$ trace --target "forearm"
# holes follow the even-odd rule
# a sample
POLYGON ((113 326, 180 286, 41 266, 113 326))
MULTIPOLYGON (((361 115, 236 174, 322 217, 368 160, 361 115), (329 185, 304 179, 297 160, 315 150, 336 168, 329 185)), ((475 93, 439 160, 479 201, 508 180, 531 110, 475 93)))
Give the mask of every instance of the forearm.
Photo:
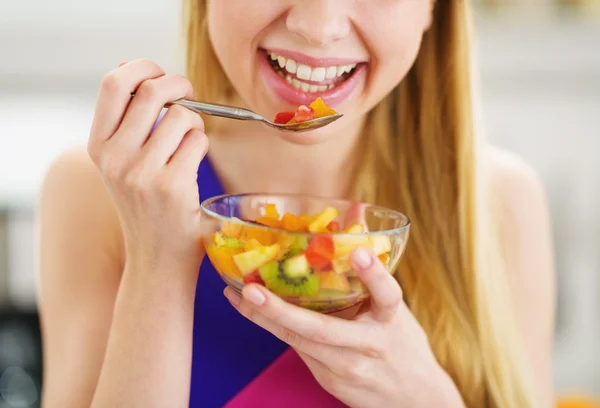
POLYGON ((149 270, 138 262, 138 265, 128 265, 124 273, 117 298, 103 366, 91 408, 126 407, 187 407, 189 395, 192 345, 193 309, 197 270, 194 265, 149 270))

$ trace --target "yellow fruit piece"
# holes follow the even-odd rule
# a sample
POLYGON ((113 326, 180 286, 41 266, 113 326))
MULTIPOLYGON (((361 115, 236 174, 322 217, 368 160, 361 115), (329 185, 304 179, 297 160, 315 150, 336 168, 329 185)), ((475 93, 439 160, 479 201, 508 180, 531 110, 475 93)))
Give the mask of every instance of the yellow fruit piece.
POLYGON ((354 224, 344 230, 343 232, 345 233, 352 234, 357 234, 364 233, 365 231, 365 229, 363 225, 359 224, 354 224))
POLYGON ((217 271, 234 279, 240 279, 242 276, 238 268, 234 262, 233 257, 242 251, 238 250, 221 247, 209 246, 207 249, 207 255, 217 271))
POLYGON ((353 270, 353 269, 348 258, 345 258, 341 259, 334 259, 332 262, 332 267, 333 271, 337 274, 347 274, 353 270))
POLYGON ((330 291, 341 292, 345 293, 350 292, 350 285, 348 279, 344 275, 338 274, 333 271, 327 271, 325 272, 319 272, 319 285, 321 291, 330 291))
POLYGON ((370 240, 370 246, 373 251, 377 256, 391 251, 391 243, 390 238, 386 235, 376 235, 370 237, 369 242, 370 240))
POLYGON ((378 257, 383 264, 387 266, 389 266, 390 259, 391 259, 388 253, 382 253, 384 254, 380 254, 378 257))
POLYGON ((266 204, 265 209, 265 217, 271 218, 279 221, 280 217, 279 213, 277 210, 276 205, 271 203, 272 204, 266 204))
POLYGON ((368 236, 333 236, 334 244, 334 258, 337 259, 348 257, 352 251, 359 247, 364 247, 371 248, 370 242, 368 236))
POLYGON ((309 223, 308 228, 311 233, 327 232, 327 225, 332 221, 338 216, 338 211, 333 207, 327 207, 320 213, 309 223))
POLYGON ((252 238, 246 241, 245 240, 245 245, 244 247, 245 251, 248 251, 256 249, 263 247, 263 246, 259 241, 254 238, 252 238))
POLYGON ((267 263, 271 262, 278 256, 280 249, 280 244, 274 244, 269 246, 265 246, 260 248, 240 253, 232 257, 235 264, 243 275, 247 275, 267 263))
POLYGON ((314 111, 315 118, 317 118, 334 115, 338 113, 337 112, 331 108, 327 106, 325 102, 320 97, 313 101, 310 105, 310 106, 314 111))

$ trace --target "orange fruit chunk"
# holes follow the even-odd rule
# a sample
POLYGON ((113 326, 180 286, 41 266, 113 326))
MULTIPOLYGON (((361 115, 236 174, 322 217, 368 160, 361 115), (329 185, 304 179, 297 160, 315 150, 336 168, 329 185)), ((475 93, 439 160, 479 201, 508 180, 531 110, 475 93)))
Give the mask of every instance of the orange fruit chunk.
POLYGON ((257 218, 256 222, 269 227, 278 228, 282 225, 281 224, 278 218, 273 218, 266 216, 261 217, 257 218))
POLYGON ((240 250, 235 250, 224 247, 208 246, 206 252, 211 262, 219 272, 232 278, 237 279, 241 278, 242 276, 240 271, 233 260, 233 256, 243 252, 240 250))
POLYGON ((285 213, 281 221, 281 227, 289 231, 298 232, 306 230, 307 226, 306 221, 290 213, 285 213))
POLYGON ((326 105, 326 103, 319 97, 309 105, 314 111, 314 117, 317 118, 334 115, 338 113, 337 112, 326 105))

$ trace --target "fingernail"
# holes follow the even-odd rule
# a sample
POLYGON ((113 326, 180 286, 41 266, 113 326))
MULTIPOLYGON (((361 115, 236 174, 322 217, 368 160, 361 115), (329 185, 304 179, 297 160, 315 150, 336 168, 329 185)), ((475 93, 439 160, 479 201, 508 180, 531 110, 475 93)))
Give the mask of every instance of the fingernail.
POLYGON ((255 287, 251 287, 246 289, 243 293, 244 298, 252 303, 257 306, 261 306, 266 302, 266 298, 263 293, 255 287))
POLYGON ((125 62, 121 62, 119 65, 119 67, 121 67, 126 64, 127 64, 127 61, 123 61, 125 62))
POLYGON ((224 292, 225 297, 235 306, 239 306, 241 299, 239 295, 229 288, 226 288, 224 292))
POLYGON ((372 259, 367 249, 363 248, 357 248, 352 255, 352 260, 355 265, 361 269, 366 269, 370 267, 372 263, 372 259))

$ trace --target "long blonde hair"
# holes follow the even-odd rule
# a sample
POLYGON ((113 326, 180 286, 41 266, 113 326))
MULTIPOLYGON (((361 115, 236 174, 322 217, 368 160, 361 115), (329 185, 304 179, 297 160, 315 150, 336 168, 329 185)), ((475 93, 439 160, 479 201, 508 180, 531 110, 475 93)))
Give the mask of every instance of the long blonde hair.
MULTIPOLYGON (((525 369, 521 364, 520 343, 515 324, 491 201, 491 193, 486 190, 486 171, 480 164, 474 128, 470 44, 470 7, 466 0, 445 0, 436 3, 432 25, 424 37, 419 56, 406 78, 370 112, 362 139, 364 158, 357 169, 355 195, 358 199, 401 210, 413 220, 409 243, 397 274, 403 288, 406 301, 427 334, 436 358, 455 382, 467 405, 474 408, 525 408, 534 406, 525 369)), ((200 99, 219 100, 234 92, 215 55, 208 34, 206 15, 206 0, 185 0, 187 48, 186 71, 200 99)))

